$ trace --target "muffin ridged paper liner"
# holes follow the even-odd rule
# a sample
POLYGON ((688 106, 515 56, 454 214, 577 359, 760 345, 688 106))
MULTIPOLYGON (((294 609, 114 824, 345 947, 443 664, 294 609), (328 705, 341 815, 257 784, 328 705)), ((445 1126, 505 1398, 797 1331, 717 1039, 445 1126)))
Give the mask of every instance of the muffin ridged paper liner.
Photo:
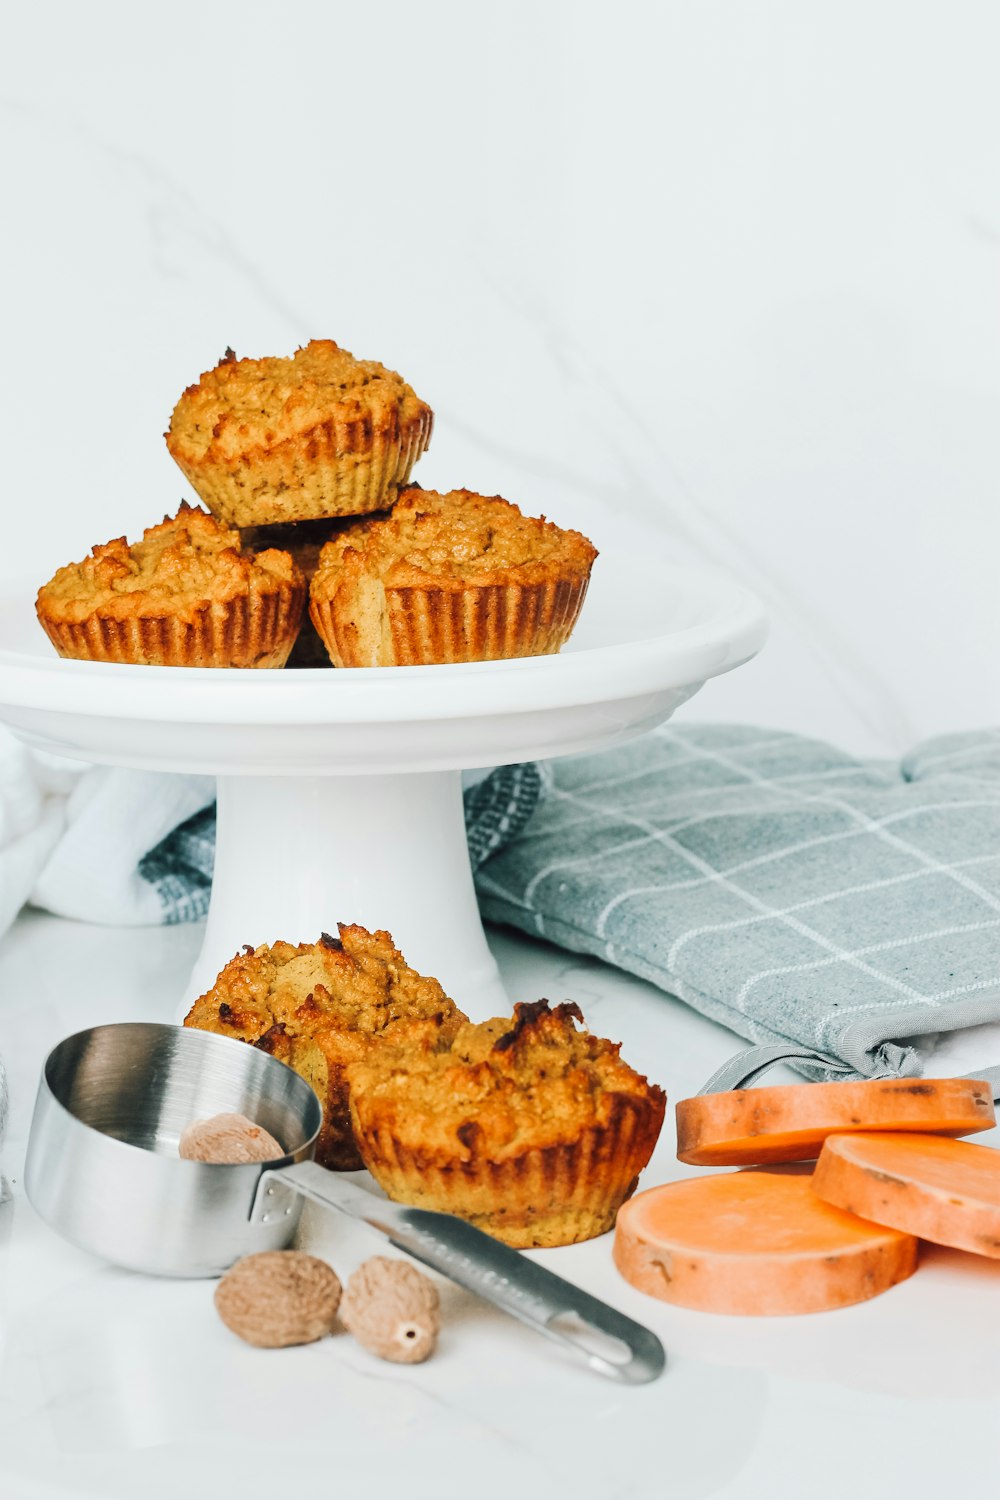
POLYGON ((346 515, 363 515, 386 508, 409 479, 412 467, 429 444, 433 418, 426 408, 416 419, 373 432, 369 418, 325 422, 271 447, 228 458, 210 454, 199 460, 187 459, 171 445, 171 454, 205 505, 222 521, 237 528, 346 515))
POLYGON ((457 1138, 454 1158, 434 1148, 406 1145, 388 1125, 380 1125, 378 1099, 353 1094, 351 1108, 354 1135, 366 1167, 390 1198, 413 1206, 455 1214, 515 1248, 554 1246, 590 1239, 609 1230, 623 1201, 629 1196, 657 1141, 663 1117, 664 1100, 615 1096, 608 1123, 585 1125, 575 1140, 531 1147, 499 1162, 478 1154, 475 1141, 466 1157, 457 1138))
POLYGON ((346 587, 335 591, 332 599, 312 596, 309 614, 336 667, 439 664, 556 654, 568 638, 582 608, 589 581, 588 576, 569 576, 532 584, 469 584, 457 587, 410 587, 385 589, 385 613, 388 625, 388 641, 364 639, 355 622, 355 597, 346 587))
POLYGON ((58 621, 39 614, 41 624, 61 657, 108 662, 190 667, 280 668, 285 664, 299 630, 305 598, 305 584, 282 583, 274 590, 260 591, 222 603, 211 601, 183 615, 136 615, 125 619, 98 612, 80 622, 58 621))

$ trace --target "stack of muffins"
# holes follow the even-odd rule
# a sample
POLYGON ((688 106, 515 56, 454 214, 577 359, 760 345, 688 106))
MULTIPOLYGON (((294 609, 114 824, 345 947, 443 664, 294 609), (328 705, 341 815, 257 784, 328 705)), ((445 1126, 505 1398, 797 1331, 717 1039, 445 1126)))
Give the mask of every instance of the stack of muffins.
POLYGON ((130 548, 123 537, 95 548, 87 560, 61 568, 38 593, 37 616, 60 656, 151 665, 236 667, 417 665, 552 654, 566 642, 582 607, 596 550, 583 535, 525 515, 507 501, 459 489, 443 494, 409 486, 411 471, 431 439, 433 412, 398 374, 373 361, 358 360, 329 340, 314 340, 289 358, 237 359, 232 351, 180 396, 166 435, 169 451, 211 514, 184 505, 130 548))
MULTIPOLYGON (((441 494, 409 485, 411 471, 431 439, 432 411, 397 373, 317 339, 288 358, 239 359, 231 352, 183 393, 172 414, 166 445, 208 511, 185 504, 131 547, 123 537, 96 547, 83 562, 63 566, 38 594, 37 616, 60 656, 157 666, 266 668, 331 664, 338 668, 426 665, 556 653, 569 637, 584 601, 596 550, 584 535, 523 514, 510 502, 460 489, 441 494)), ((576 1006, 518 1005, 514 1016, 474 1026, 434 980, 411 969, 387 933, 345 925, 313 944, 273 943, 237 954, 185 1021, 267 1050, 305 1076, 324 1104, 316 1159, 335 1170, 367 1167, 391 1197, 462 1215, 515 1246, 563 1244, 606 1232, 651 1154, 663 1120, 665 1095, 621 1061, 617 1046, 576 1029, 576 1006)))

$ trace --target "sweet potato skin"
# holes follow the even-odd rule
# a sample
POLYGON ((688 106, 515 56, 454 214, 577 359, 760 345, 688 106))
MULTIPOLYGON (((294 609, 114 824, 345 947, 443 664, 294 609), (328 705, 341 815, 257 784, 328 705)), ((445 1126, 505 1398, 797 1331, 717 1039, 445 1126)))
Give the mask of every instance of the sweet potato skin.
POLYGON ((764 1087, 701 1095, 680 1101, 676 1106, 678 1159, 688 1164, 706 1166, 741 1165, 816 1160, 827 1134, 857 1131, 920 1131, 956 1137, 991 1128, 996 1122, 992 1091, 985 1082, 961 1078, 947 1079, 887 1079, 764 1087))
POLYGON ((911 1133, 894 1135, 866 1134, 831 1136, 825 1143, 813 1177, 813 1191, 827 1203, 933 1242, 1000 1260, 1000 1151, 980 1145, 911 1133))
POLYGON ((827 1207, 810 1190, 809 1175, 800 1169, 778 1167, 693 1178, 648 1190, 625 1204, 618 1214, 613 1251, 616 1268, 635 1288, 669 1303, 696 1310, 734 1315, 773 1316, 825 1311, 867 1300, 910 1276, 917 1267, 917 1241, 912 1236, 868 1223, 836 1209, 816 1215, 815 1206, 827 1207))

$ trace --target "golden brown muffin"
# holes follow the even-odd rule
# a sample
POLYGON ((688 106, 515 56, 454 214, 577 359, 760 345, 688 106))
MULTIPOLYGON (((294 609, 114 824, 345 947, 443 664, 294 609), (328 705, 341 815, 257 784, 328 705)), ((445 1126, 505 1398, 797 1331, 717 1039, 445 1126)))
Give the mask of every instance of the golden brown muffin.
POLYGON ((176 516, 145 530, 142 540, 130 547, 123 536, 98 547, 82 562, 64 566, 39 590, 35 612, 60 656, 109 662, 194 667, 276 668, 284 665, 298 632, 305 603, 306 581, 288 553, 269 549, 256 555, 241 548, 239 533, 228 529, 206 513, 183 502, 176 516))
POLYGON ((430 441, 432 411, 396 373, 373 361, 357 360, 331 340, 312 340, 290 358, 237 359, 232 351, 179 397, 166 436, 168 449, 202 500, 225 522, 240 527, 344 515, 360 515, 388 507, 430 441))
POLYGON ((443 494, 414 487, 404 490, 389 517, 353 525, 324 547, 311 585, 310 615, 336 666, 357 667, 462 662, 556 653, 567 640, 582 607, 596 550, 582 533, 560 528, 542 518, 529 518, 508 501, 461 490, 443 494))
POLYGON ((361 926, 338 924, 339 939, 324 934, 318 943, 297 945, 281 942, 243 950, 225 967, 211 990, 197 1000, 183 1024, 249 1042, 293 1067, 313 1088, 323 1104, 323 1120, 315 1160, 332 1169, 350 1170, 362 1167, 350 1126, 347 1064, 363 1059, 380 1039, 391 1037, 400 1022, 424 1021, 433 1035, 449 1036, 466 1019, 433 978, 422 976, 408 966, 386 931, 369 932, 361 926))
POLYGON ((367 1168, 391 1199, 457 1215, 517 1248, 561 1245, 591 1238, 612 1228, 619 1205, 631 1194, 657 1140, 664 1116, 665 1094, 621 1061, 618 1045, 577 1030, 572 1022, 583 1019, 577 1005, 516 1004, 514 1017, 461 1026, 454 1035, 417 1024, 399 1027, 393 1038, 350 1067, 351 1113, 356 1143, 367 1168))

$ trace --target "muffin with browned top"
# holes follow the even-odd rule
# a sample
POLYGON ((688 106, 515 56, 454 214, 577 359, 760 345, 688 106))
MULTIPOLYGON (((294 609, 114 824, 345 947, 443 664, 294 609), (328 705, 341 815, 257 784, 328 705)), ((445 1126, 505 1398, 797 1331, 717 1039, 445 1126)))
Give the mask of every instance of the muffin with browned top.
POLYGON ((285 942, 245 949, 224 968, 211 990, 197 1000, 183 1024, 239 1039, 267 1051, 295 1069, 313 1088, 323 1104, 323 1121, 315 1159, 334 1170, 350 1170, 362 1167, 350 1126, 347 1066, 366 1057, 374 1044, 390 1039, 402 1022, 423 1022, 431 1036, 449 1037, 466 1019, 435 979, 420 975, 407 964, 386 931, 371 933, 361 926, 338 924, 339 938, 324 934, 318 943, 295 945, 285 942))
POLYGON ((395 1035, 349 1068, 353 1133, 365 1165, 390 1198, 423 1208, 454 1213, 514 1247, 553 1246, 587 1239, 608 1231, 651 1154, 664 1119, 665 1094, 620 1059, 619 1046, 575 1028, 582 1015, 575 1003, 549 1007, 544 1001, 515 1005, 515 1017, 459 1026, 453 1033, 418 1024, 400 1026, 395 1035))
POLYGON ((63 566, 40 590, 36 602, 37 617, 61 657, 109 662, 188 667, 276 668, 284 665, 300 628, 306 593, 306 580, 288 553, 271 549, 256 554, 241 547, 240 536, 201 510, 182 504, 176 516, 145 530, 142 540, 130 546, 124 536, 95 547, 84 561, 63 566))
POLYGON ((389 517, 349 526, 323 548, 310 591, 310 616, 336 666, 355 667, 448 663, 556 653, 569 637, 583 603, 597 549, 579 532, 562 529, 543 518, 528 518, 511 502, 462 490, 441 494, 414 486, 402 492, 389 517))
POLYGON ((289 358, 238 359, 230 349, 217 366, 184 391, 174 409, 166 437, 168 449, 204 503, 227 524, 242 527, 346 515, 360 515, 386 508, 409 478, 413 465, 429 444, 433 412, 398 374, 374 361, 358 360, 331 340, 313 340, 289 358))

